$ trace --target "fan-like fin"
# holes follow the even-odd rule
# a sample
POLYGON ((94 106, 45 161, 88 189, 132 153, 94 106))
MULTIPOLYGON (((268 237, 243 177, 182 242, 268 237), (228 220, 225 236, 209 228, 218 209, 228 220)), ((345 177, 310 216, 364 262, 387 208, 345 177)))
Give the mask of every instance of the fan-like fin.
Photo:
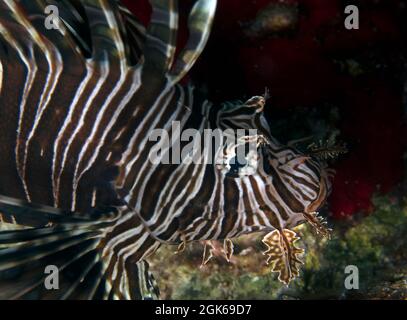
POLYGON ((180 53, 170 73, 173 82, 176 83, 186 75, 186 74, 192 67, 204 49, 209 37, 216 9, 217 0, 198 0, 194 6, 191 12, 188 20, 189 38, 185 47, 180 53))
POLYGON ((75 212, 71 212, 57 208, 38 204, 30 203, 23 200, 13 198, 0 195, 0 216, 3 222, 29 227, 38 227, 52 224, 61 223, 84 222, 92 221, 95 219, 105 218, 115 211, 115 208, 95 209, 91 213, 86 215, 75 212))
POLYGON ((141 260, 126 264, 124 268, 115 274, 109 266, 113 252, 106 251, 104 246, 107 236, 117 222, 118 216, 115 215, 94 221, 65 223, 57 226, 0 232, 0 299, 137 299, 154 298, 158 295, 153 277, 148 271, 148 266, 146 262, 141 260), (116 280, 121 286, 115 285, 116 280), (50 279, 52 273, 52 282, 50 279))
POLYGON ((0 212, 1 222, 25 226, 36 227, 44 226, 50 223, 56 223, 62 220, 67 220, 70 214, 59 209, 40 205, 36 205, 17 199, 0 195, 0 212))

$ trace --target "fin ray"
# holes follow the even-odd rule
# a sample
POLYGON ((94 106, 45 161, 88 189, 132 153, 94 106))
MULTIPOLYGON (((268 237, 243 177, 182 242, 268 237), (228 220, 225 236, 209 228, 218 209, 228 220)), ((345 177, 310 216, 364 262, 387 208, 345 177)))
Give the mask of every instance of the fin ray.
POLYGON ((161 74, 165 74, 171 66, 174 58, 178 25, 178 0, 150 0, 153 10, 150 24, 147 30, 146 41, 144 49, 145 62, 145 66, 148 72, 157 72, 161 74))
POLYGON ((170 73, 173 83, 176 83, 186 75, 201 54, 209 38, 210 33, 216 9, 217 0, 198 0, 195 4, 190 14, 188 21, 189 34, 190 34, 189 38, 185 47, 180 53, 170 73))

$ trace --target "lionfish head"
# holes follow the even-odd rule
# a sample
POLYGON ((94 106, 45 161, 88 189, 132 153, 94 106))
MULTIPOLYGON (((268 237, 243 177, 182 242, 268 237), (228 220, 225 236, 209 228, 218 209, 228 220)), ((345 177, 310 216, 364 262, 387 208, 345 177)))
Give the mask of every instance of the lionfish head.
POLYGON ((291 145, 283 145, 272 136, 270 128, 264 116, 264 110, 269 94, 267 90, 263 96, 255 96, 247 100, 244 104, 227 106, 221 113, 222 118, 219 123, 225 127, 233 125, 233 129, 240 128, 253 130, 246 136, 238 140, 241 147, 245 147, 246 156, 241 162, 236 155, 238 148, 229 148, 225 151, 226 159, 233 160, 233 164, 225 166, 225 172, 227 176, 237 179, 237 183, 243 185, 243 199, 250 208, 245 208, 247 212, 258 212, 256 220, 257 226, 252 229, 259 230, 291 228, 311 218, 325 203, 331 191, 331 179, 334 171, 328 169, 326 159, 320 155, 325 155, 321 146, 310 146, 309 152, 303 152, 291 145))
MULTIPOLYGON (((264 253, 267 257, 267 263, 272 264, 272 271, 279 273, 279 279, 287 284, 299 275, 299 269, 302 262, 300 258, 304 250, 296 246, 298 235, 292 229, 305 222, 309 223, 318 234, 329 237, 331 231, 326 226, 325 221, 318 215, 318 211, 325 203, 331 191, 331 179, 334 172, 327 167, 326 157, 334 153, 331 149, 326 150, 318 145, 311 146, 309 152, 304 152, 292 145, 284 145, 280 143, 272 136, 270 128, 263 113, 267 99, 269 95, 267 91, 263 96, 256 96, 241 104, 227 104, 221 111, 217 122, 220 129, 254 129, 248 135, 238 140, 237 146, 226 145, 222 156, 227 160, 225 165, 219 167, 226 177, 224 186, 226 195, 232 195, 223 200, 229 207, 236 208, 238 212, 230 212, 229 218, 234 220, 235 229, 232 236, 258 231, 270 232, 264 236, 263 243, 268 247, 264 253), (243 160, 239 162, 238 151, 239 146, 244 146, 247 151, 243 160)), ((228 261, 233 248, 229 241, 225 241, 224 246, 228 261)))

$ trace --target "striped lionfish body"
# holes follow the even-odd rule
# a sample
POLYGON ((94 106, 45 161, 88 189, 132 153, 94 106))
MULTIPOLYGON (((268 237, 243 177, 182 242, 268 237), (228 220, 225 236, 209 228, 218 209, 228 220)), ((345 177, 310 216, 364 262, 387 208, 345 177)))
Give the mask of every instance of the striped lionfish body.
MULTIPOLYGON (((189 39, 179 54, 175 55, 178 21, 177 0, 151 0, 153 11, 149 27, 145 29, 117 0, 0 0, 0 212, 3 221, 28 227, 22 230, 0 231, 0 294, 0 298, 94 299, 140 299, 157 297, 158 292, 145 260, 162 244, 178 244, 182 249, 188 241, 226 239, 257 231, 270 231, 263 241, 269 248, 267 254, 281 280, 287 283, 298 275, 298 257, 301 252, 294 244, 297 238, 292 228, 308 220, 321 234, 327 232, 315 213, 324 202, 329 192, 330 186, 325 165, 291 147, 281 145, 272 135, 263 114, 266 97, 259 96, 242 103, 226 104, 218 108, 196 94, 192 86, 182 86, 178 83, 190 69, 202 51, 208 39, 217 0, 197 0, 190 13, 188 22, 189 39), (180 123, 180 131, 193 128, 200 133, 207 129, 257 129, 257 135, 244 137, 256 141, 256 170, 249 170, 247 163, 237 167, 216 165, 214 158, 204 158, 198 163, 153 163, 148 159, 157 142, 149 138, 156 128, 170 131, 175 122, 180 123), (45 269, 49 264, 59 268, 59 290, 44 289, 45 269), (57 28, 47 28, 47 11, 51 5, 59 11, 57 28)), ((178 142, 173 132, 170 146, 160 155, 171 154, 178 142)))

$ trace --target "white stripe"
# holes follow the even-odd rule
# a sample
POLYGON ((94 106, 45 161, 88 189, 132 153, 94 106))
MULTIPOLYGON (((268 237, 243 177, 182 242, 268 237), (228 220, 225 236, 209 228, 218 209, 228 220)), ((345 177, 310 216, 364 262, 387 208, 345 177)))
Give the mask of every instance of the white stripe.
MULTIPOLYGON (((155 231, 158 231, 155 233, 160 233, 167 229, 170 224, 170 220, 174 219, 178 215, 180 214, 189 203, 195 196, 199 190, 202 183, 204 179, 204 174, 206 170, 206 166, 205 161, 201 161, 206 156, 202 153, 200 156, 200 161, 201 165, 189 164, 191 165, 183 165, 189 168, 193 165, 193 172, 191 176, 197 179, 190 179, 187 185, 184 186, 182 192, 174 197, 173 193, 169 197, 172 202, 171 206, 168 211, 164 213, 166 217, 164 221, 155 231), (185 195, 193 182, 194 186, 192 192, 189 193, 185 199, 185 195), (182 205, 174 212, 175 208, 182 200, 182 205)), ((162 207, 161 210, 157 212, 157 210, 147 223, 151 225, 155 224, 158 220, 162 213, 162 207)), ((202 133, 203 131, 203 122, 199 131, 202 133)))
MULTIPOLYGON (((72 204, 72 211, 74 211, 76 207, 77 189, 80 178, 78 174, 79 165, 86 150, 91 140, 88 138, 85 143, 85 146, 81 148, 78 157, 73 177, 72 204)), ((103 82, 99 82, 96 90, 92 91, 97 93, 92 97, 92 103, 94 99, 99 93, 101 88, 108 76, 110 72, 110 66, 108 61, 104 61, 100 64, 106 67, 106 75, 104 72, 104 67, 102 67, 102 75, 100 80, 103 80, 103 82)), ((109 94, 108 103, 102 107, 103 110, 97 115, 96 121, 93 125, 91 136, 95 133, 98 128, 98 123, 101 119, 105 110, 110 102, 113 97, 109 94)), ((82 127, 84 118, 81 117, 80 126, 77 127, 79 132, 82 127)), ((91 106, 90 102, 85 108, 86 112, 83 112, 83 114, 86 114, 88 110, 91 106)), ((114 90, 118 90, 113 94, 115 95, 119 89, 117 86, 114 90)))
MULTIPOLYGON (((20 138, 21 134, 22 122, 24 115, 27 102, 27 98, 29 94, 33 84, 37 70, 37 67, 34 61, 29 59, 24 55, 23 50, 16 41, 10 34, 4 26, 0 23, 0 33, 2 33, 5 39, 14 47, 27 69, 27 74, 21 99, 19 117, 17 131, 16 147, 15 149, 16 165, 19 176, 22 183, 27 201, 31 201, 28 189, 23 172, 22 168, 23 166, 23 162, 21 162, 20 156, 18 151, 20 146, 21 140, 20 138)), ((31 53, 32 51, 32 47, 30 47, 31 53)))
POLYGON ((202 237, 203 240, 208 239, 214 228, 218 228, 215 234, 212 238, 216 240, 221 233, 222 231, 222 224, 224 219, 226 218, 224 208, 225 201, 224 194, 224 186, 225 188, 224 182, 225 178, 224 174, 219 171, 215 169, 216 180, 220 188, 217 187, 216 192, 215 190, 214 195, 216 198, 216 193, 220 193, 218 208, 219 208, 218 212, 216 212, 217 215, 215 219, 212 216, 213 210, 211 210, 210 222, 212 225, 206 233, 202 237))
MULTIPOLYGON (((125 169, 125 173, 126 177, 130 169, 130 168, 134 162, 138 159, 137 154, 129 164, 128 162, 130 157, 134 150, 135 144, 140 134, 143 130, 146 124, 151 118, 155 119, 151 125, 153 128, 157 123, 162 114, 165 110, 165 107, 160 109, 158 115, 156 110, 163 106, 160 105, 161 100, 168 92, 170 95, 168 101, 171 100, 174 94, 174 87, 167 87, 162 90, 160 94, 149 111, 144 117, 142 121, 138 126, 134 134, 129 143, 129 146, 123 154, 120 161, 118 165, 121 166, 127 163, 125 169), (169 89, 171 92, 169 93, 169 89)), ((143 148, 147 142, 149 137, 148 134, 148 130, 139 146, 139 150, 143 148)))
MULTIPOLYGON (((74 193, 76 197, 77 187, 80 179, 85 172, 89 170, 96 160, 99 154, 102 147, 105 143, 106 138, 117 121, 120 115, 136 92, 141 86, 141 78, 140 69, 138 69, 133 73, 132 85, 129 91, 128 91, 119 105, 116 109, 108 124, 104 130, 102 136, 99 140, 99 143, 95 149, 95 150, 85 169, 78 175, 78 171, 80 163, 83 157, 95 135, 98 128, 97 125, 94 126, 92 132, 80 154, 75 171, 75 176, 78 179, 74 181, 74 193)), ((106 103, 103 107, 96 120, 96 124, 100 122, 103 116, 103 114, 112 100, 119 92, 127 77, 127 74, 125 74, 113 92, 109 97, 106 103)))
MULTIPOLYGON (((144 171, 149 164, 151 167, 144 180, 142 185, 141 190, 144 190, 146 184, 149 181, 150 177, 159 164, 153 164, 148 160, 144 162, 142 168, 138 172, 136 176, 132 182, 133 187, 129 191, 127 198, 130 202, 133 195, 134 190, 139 183, 140 176, 144 171)), ((163 129, 169 131, 173 120, 176 119, 181 108, 178 108, 178 110, 174 112, 170 119, 166 123, 163 129)), ((137 153, 130 163, 125 168, 130 168, 126 175, 129 176, 131 175, 127 174, 133 170, 133 166, 140 155, 140 153, 137 153)), ((162 110, 164 110, 168 107, 173 95, 171 95, 170 99, 166 100, 162 110)), ((163 149, 161 154, 165 154, 170 148, 169 145, 168 148, 163 149)), ((139 210, 140 206, 139 199, 136 205, 136 209, 139 210)), ((183 92, 181 89, 182 95, 180 98, 183 102, 183 92)), ((182 124, 185 123, 186 119, 185 117, 182 124)), ((139 198, 140 199, 143 192, 141 192, 139 198)), ((164 139, 160 144, 165 143, 164 139)), ((125 184, 129 183, 126 179, 125 184)), ((174 142, 178 143, 179 139, 174 142)), ((181 167, 179 166, 177 169, 181 167)), ((156 203, 159 204, 159 202, 156 203)))
MULTIPOLYGON (((273 195, 274 200, 278 202, 280 206, 284 209, 286 214, 290 216, 295 213, 291 211, 291 210, 283 200, 280 196, 273 183, 272 182, 264 185, 264 189, 261 193, 263 199, 269 207, 273 209, 273 212, 278 219, 281 226, 285 226, 285 222, 282 217, 280 213, 274 203, 269 200, 268 196, 270 193, 272 197, 273 195)), ((267 175, 261 170, 258 172, 260 173, 260 177, 258 179, 266 180, 271 178, 267 175)))
POLYGON ((108 23, 110 31, 112 32, 114 42, 117 48, 120 63, 121 71, 122 74, 126 72, 126 64, 125 49, 124 44, 122 38, 120 34, 120 29, 117 23, 117 21, 114 14, 111 10, 106 7, 105 2, 106 1, 99 1, 101 7, 108 23))
MULTIPOLYGON (((83 170, 79 175, 79 169, 82 163, 84 157, 94 139, 105 114, 113 99, 115 98, 122 88, 123 85, 126 81, 128 73, 126 72, 120 74, 119 80, 113 89, 106 98, 104 103, 99 110, 96 117, 95 121, 92 126, 92 130, 90 134, 85 141, 81 150, 78 156, 78 159, 76 163, 74 175, 74 186, 77 186, 80 179, 84 173, 91 165, 94 162, 91 160, 85 170, 83 170)), ((97 149, 100 149, 101 145, 103 145, 104 139, 101 144, 99 142, 97 149)), ((108 130, 104 130, 104 136, 106 136, 108 130)), ((98 153, 95 151, 94 155, 98 153)), ((76 194, 76 187, 74 191, 76 194)), ((112 123, 112 120, 109 122, 112 123)), ((96 158, 95 156, 92 158, 96 158)))
POLYGON ((93 78, 95 69, 94 65, 91 60, 86 63, 86 77, 82 81, 76 92, 74 97, 69 107, 69 111, 67 117, 66 117, 62 126, 54 143, 54 152, 52 170, 53 191, 54 195, 54 202, 55 206, 59 207, 59 198, 60 180, 62 172, 64 168, 64 162, 60 167, 57 175, 56 161, 58 154, 58 148, 68 126, 72 123, 73 117, 77 112, 78 102, 82 96, 89 81, 93 78))
POLYGON ((44 89, 41 96, 33 126, 29 136, 25 144, 25 150, 22 167, 23 165, 22 172, 23 178, 25 178, 27 157, 28 149, 31 141, 40 122, 43 113, 52 97, 53 93, 63 69, 63 63, 59 52, 51 43, 47 41, 47 45, 44 41, 46 41, 37 31, 26 18, 14 1, 6 0, 6 3, 13 13, 16 19, 27 31, 30 35, 33 41, 38 46, 44 54, 49 67, 49 71, 46 80, 44 89), (56 71, 55 73, 53 67, 56 60, 56 71))
MULTIPOLYGON (((112 279, 115 280, 117 276, 118 272, 118 263, 120 262, 124 265, 126 261, 129 257, 137 252, 142 246, 147 239, 148 239, 149 235, 148 233, 144 233, 136 242, 119 250, 117 254, 117 263, 115 263, 114 268, 112 274, 112 279)), ((148 255, 144 252, 141 258, 140 257, 140 261, 148 255)), ((159 244, 158 244, 154 247, 157 248, 159 244)))
POLYGON ((60 54, 56 50, 56 71, 54 71, 52 58, 50 55, 46 54, 47 59, 50 69, 47 76, 46 83, 39 102, 37 112, 35 117, 33 126, 30 131, 30 133, 25 144, 24 158, 23 163, 23 173, 25 177, 26 164, 28 156, 28 150, 31 142, 39 125, 44 112, 52 98, 60 76, 62 72, 63 68, 63 63, 60 54))
MULTIPOLYGON (((79 132, 84 125, 84 120, 91 106, 93 101, 103 85, 107 78, 109 73, 109 67, 107 63, 103 62, 99 64, 101 68, 101 74, 95 87, 86 103, 85 107, 82 112, 78 123, 68 142, 64 153, 62 162, 59 174, 61 176, 72 144, 79 132)), ((72 211, 75 211, 76 203, 72 202, 72 211)), ((75 199, 74 194, 72 194, 72 199, 75 199)))
POLYGON ((243 196, 243 192, 240 180, 235 180, 236 182, 237 187, 239 191, 239 200, 237 212, 237 218, 234 225, 231 230, 226 236, 226 238, 231 238, 237 236, 239 231, 239 226, 243 218, 243 216, 246 216, 244 209, 243 196))

